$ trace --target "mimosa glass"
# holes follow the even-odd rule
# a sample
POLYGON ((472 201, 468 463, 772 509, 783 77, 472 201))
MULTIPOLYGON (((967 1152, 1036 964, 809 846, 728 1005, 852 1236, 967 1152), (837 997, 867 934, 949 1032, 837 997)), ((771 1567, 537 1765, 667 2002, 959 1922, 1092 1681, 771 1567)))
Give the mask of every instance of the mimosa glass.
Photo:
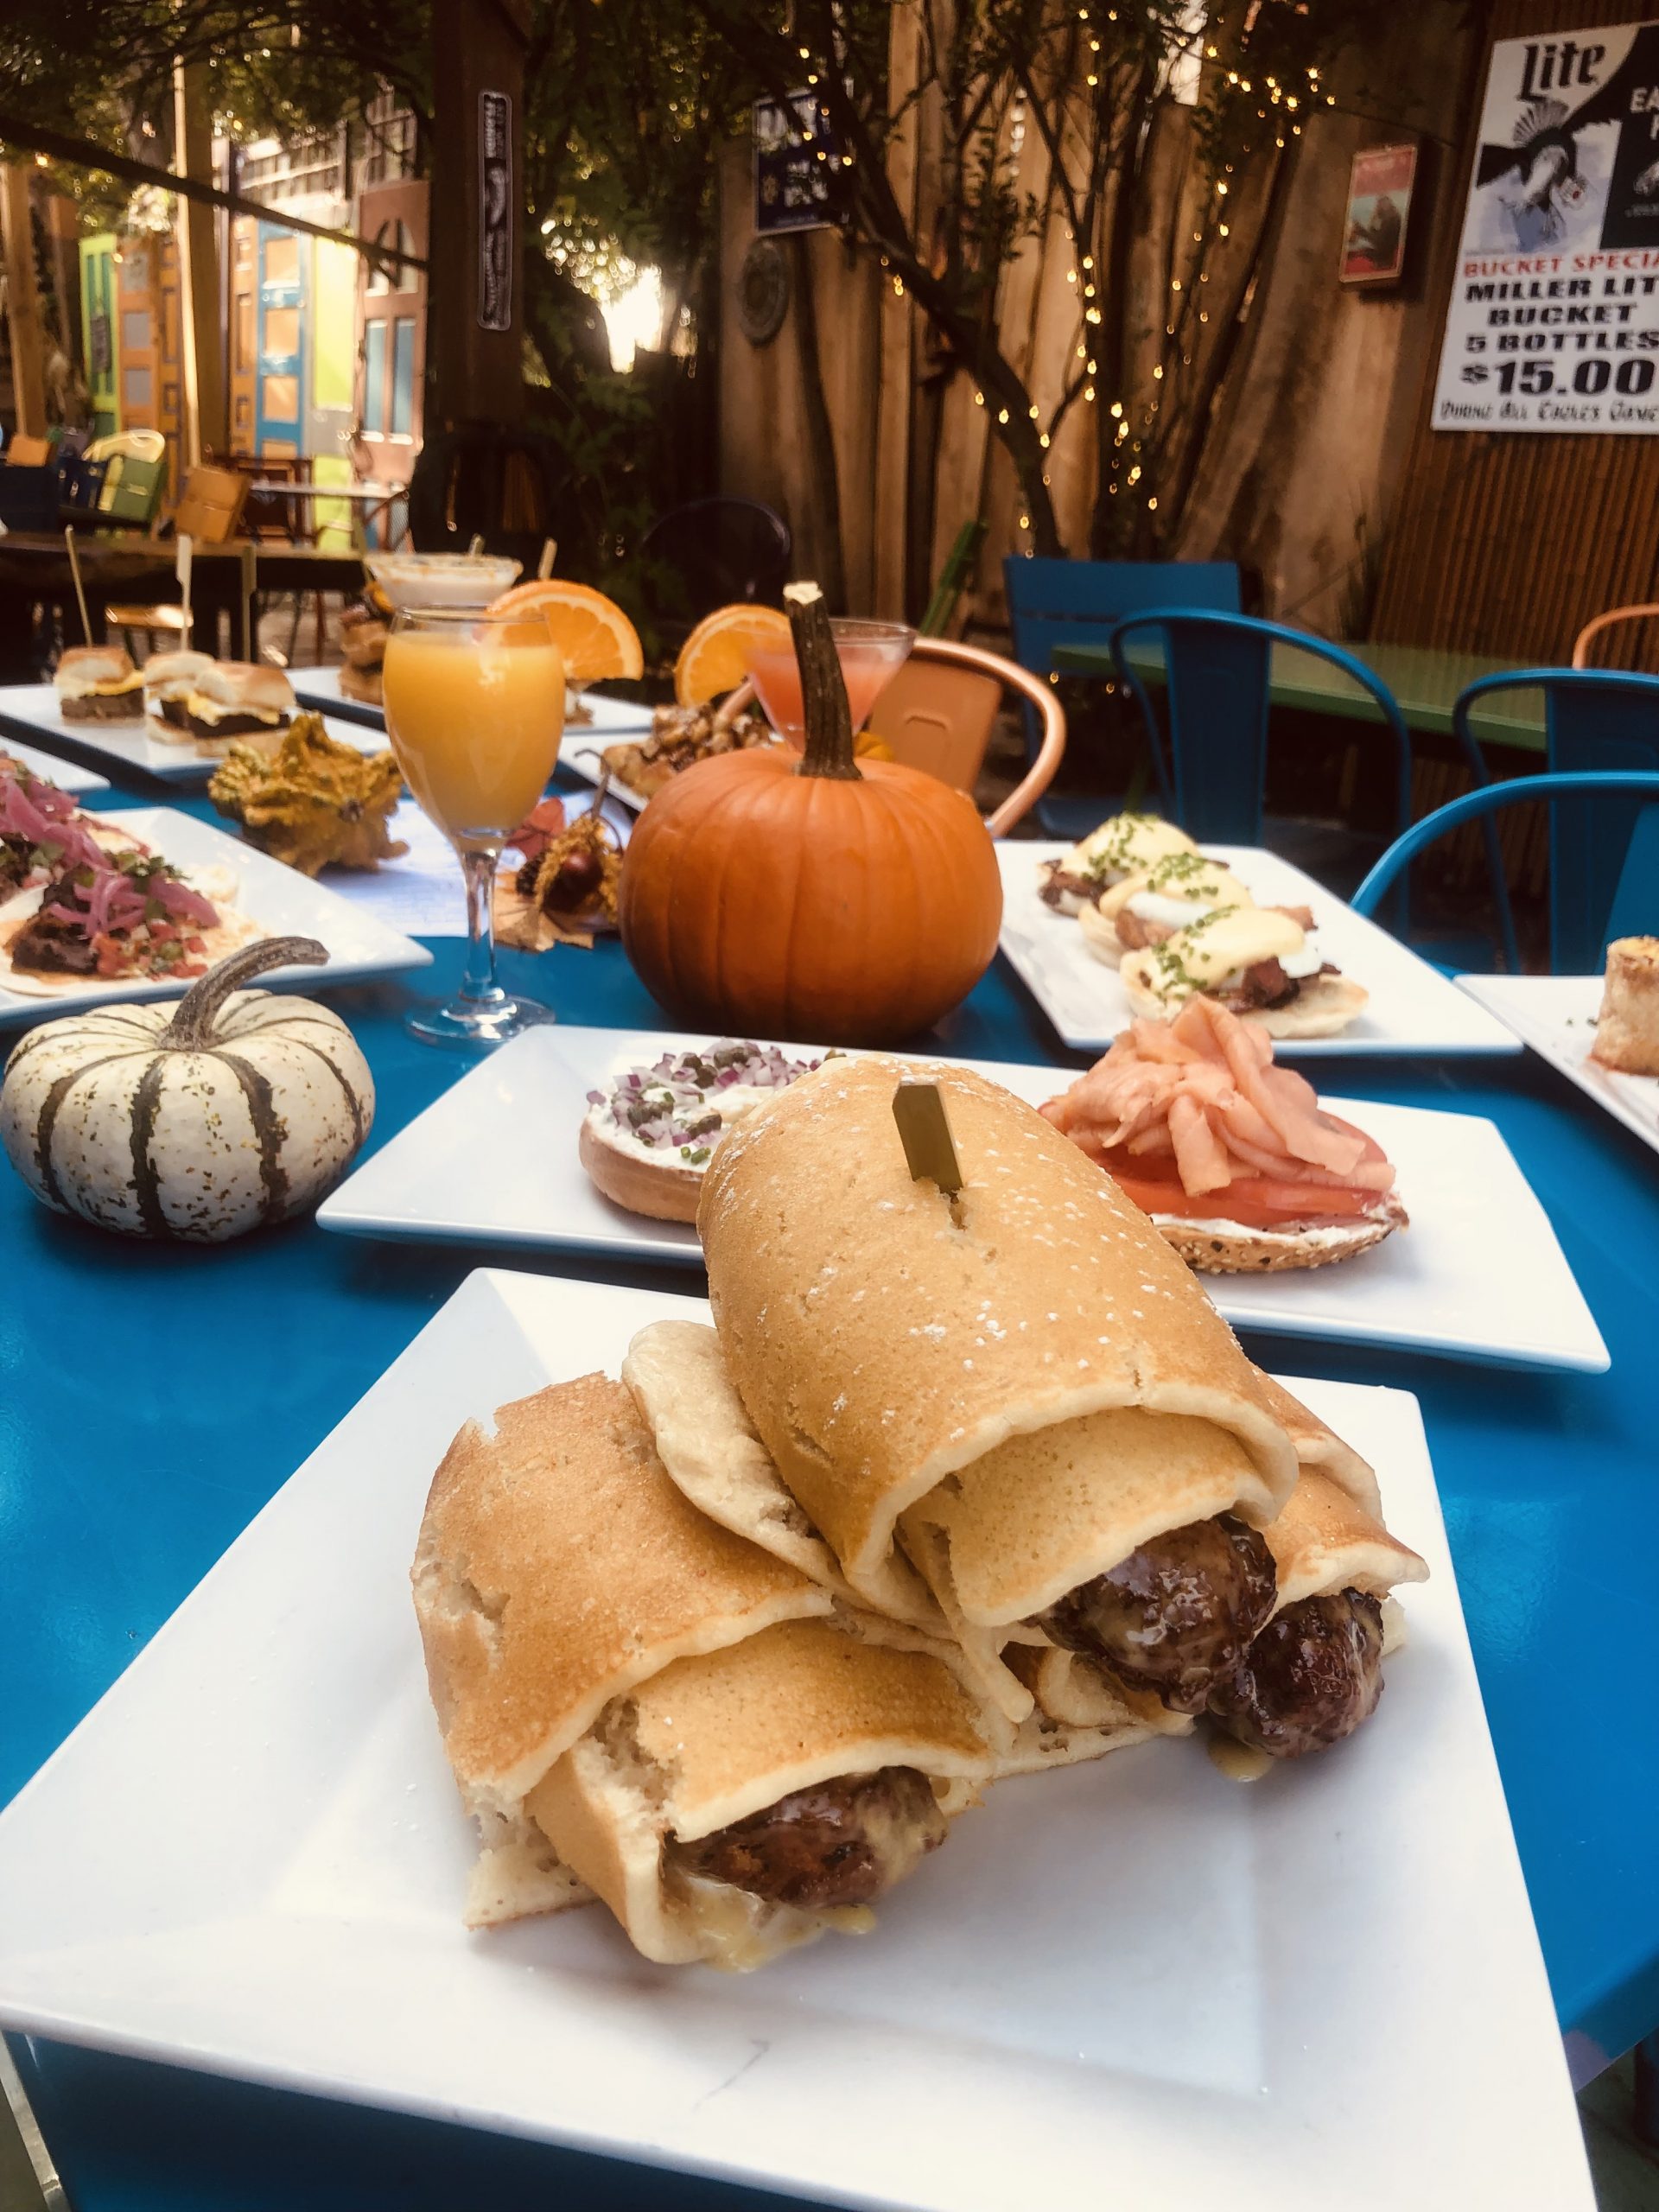
MULTIPOLYGON (((854 618, 834 618, 831 623, 855 733, 863 727, 881 693, 909 655, 917 632, 905 625, 854 618)), ((791 643, 774 649, 751 649, 747 664, 761 706, 774 730, 798 750, 804 746, 804 715, 801 676, 791 643)))
POLYGON ((554 769, 563 721, 564 677, 562 658, 541 615, 524 611, 503 616, 471 609, 407 609, 397 613, 386 647, 383 683, 386 725, 398 763, 419 806, 455 848, 464 874, 468 946, 461 991, 448 1005, 408 1016, 410 1031, 427 1041, 457 1046, 490 1046, 556 1017, 541 1003, 505 993, 496 978, 493 906, 494 876, 505 841, 537 804, 554 769))

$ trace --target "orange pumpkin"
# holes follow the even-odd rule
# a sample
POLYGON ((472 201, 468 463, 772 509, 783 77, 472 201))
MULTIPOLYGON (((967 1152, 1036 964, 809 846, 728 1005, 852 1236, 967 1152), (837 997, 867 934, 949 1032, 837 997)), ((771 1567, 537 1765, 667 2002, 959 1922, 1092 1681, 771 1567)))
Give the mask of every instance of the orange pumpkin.
MULTIPOLYGON (((895 1044, 927 1028, 971 990, 995 953, 1001 912, 1001 881, 992 842, 969 797, 931 777, 893 762, 854 760, 846 701, 821 600, 813 600, 810 626, 819 621, 840 708, 823 707, 825 679, 801 652, 808 716, 804 755, 772 747, 715 756, 684 771, 655 796, 635 827, 625 857, 618 908, 624 948, 648 988, 682 1022, 708 1031, 835 1044, 895 1044)), ((803 623, 798 602, 791 607, 800 651, 803 623)))

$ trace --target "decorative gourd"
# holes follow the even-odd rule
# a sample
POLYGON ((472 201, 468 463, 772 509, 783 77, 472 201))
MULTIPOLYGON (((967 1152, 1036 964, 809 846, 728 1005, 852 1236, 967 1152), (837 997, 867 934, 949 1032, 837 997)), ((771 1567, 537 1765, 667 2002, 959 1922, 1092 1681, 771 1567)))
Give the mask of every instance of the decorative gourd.
POLYGON ((310 1208, 335 1184, 369 1131, 375 1110, 372 1077, 348 1028, 330 1009, 303 999, 240 987, 276 965, 326 963, 326 949, 314 940, 289 937, 242 946, 203 976, 176 1006, 132 1004, 104 1006, 36 1027, 14 1048, 0 1085, 0 1141, 24 1180, 46 1205, 125 1235, 221 1242, 310 1208))
POLYGON ((787 594, 803 679, 806 735, 804 758, 772 747, 712 757, 682 772, 654 797, 634 828, 624 861, 618 912, 624 947, 648 989, 685 1025, 728 1033, 839 1044, 889 1045, 922 1032, 962 999, 983 973, 995 950, 1001 911, 1001 881, 992 842, 969 795, 896 762, 855 759, 847 699, 824 603, 814 586, 791 586, 787 594))

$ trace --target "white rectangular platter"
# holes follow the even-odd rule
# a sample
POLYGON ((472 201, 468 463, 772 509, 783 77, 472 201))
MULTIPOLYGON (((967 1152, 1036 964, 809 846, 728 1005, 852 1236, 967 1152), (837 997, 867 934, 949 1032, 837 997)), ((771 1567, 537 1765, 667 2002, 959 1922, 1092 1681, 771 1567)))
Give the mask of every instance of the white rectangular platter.
MULTIPOLYGON (((1330 1106, 1378 1140, 1396 1168, 1411 1226, 1372 1250, 1338 1266, 1262 1276, 1217 1275, 1200 1279, 1222 1312, 1238 1327, 1412 1347, 1469 1359, 1605 1371, 1610 1357, 1547 1217, 1494 1123, 1482 1117, 1343 1099, 1330 1106)), ((554 1027, 531 1031, 478 1065, 356 1169, 318 1211, 320 1226, 353 1235, 508 1245, 698 1266, 702 1255, 694 1227, 629 1213, 597 1191, 578 1160, 576 1138, 589 1091, 621 1067, 650 1064, 665 1051, 708 1043, 703 1036, 554 1027)), ((967 1064, 1035 1106, 1065 1089, 1070 1070, 972 1061, 967 1064)))
MULTIPOLYGON (((429 965, 431 953, 337 892, 257 851, 227 833, 169 808, 131 808, 111 817, 172 862, 186 869, 219 866, 233 871, 238 881, 237 906, 275 934, 311 936, 328 948, 327 966, 281 968, 260 978, 260 988, 312 988, 429 965)), ((121 978, 82 985, 48 998, 10 991, 0 979, 0 1030, 53 1018, 108 1001, 131 1001, 178 996, 188 985, 121 978)))
MULTIPOLYGON (((1313 909, 1325 956, 1370 993, 1370 1002, 1351 1027, 1332 1039, 1282 1041, 1275 1048, 1281 1057, 1507 1052, 1516 1046, 1506 1027, 1471 1002, 1452 982, 1373 922, 1362 917, 1300 870, 1266 849, 1216 845, 1205 849, 1225 861, 1260 905, 1305 905, 1313 909)), ((1039 865, 1068 849, 1060 844, 1004 841, 996 847, 1005 891, 1001 947, 1068 1046, 1102 1051, 1133 1017, 1116 970, 1092 956, 1076 921, 1046 906, 1039 895, 1039 865)))
MULTIPOLYGON (((148 736, 142 721, 127 723, 66 722, 53 685, 44 684, 0 686, 0 746, 5 743, 8 728, 24 728, 44 741, 53 754, 63 750, 77 757, 91 755, 101 765, 138 769, 150 775, 181 784, 206 784, 219 763, 197 754, 192 745, 173 746, 148 736)), ((385 734, 358 722, 325 715, 325 725, 331 738, 365 753, 388 750, 385 734)))
POLYGON ((617 1365, 633 1332, 663 1315, 707 1316, 700 1301, 585 1283, 475 1273, 246 1531, 0 1820, 0 2022, 10 2028, 867 2208, 981 2212, 1054 2204, 1265 2212, 1317 2202, 1365 2212, 1428 2203, 1593 2212, 1580 2126, 1481 1703, 1416 1402, 1399 1391, 1306 1382, 1293 1386, 1378 1465, 1392 1526, 1427 1559, 1433 1580, 1406 1594, 1409 1631, 1376 1716, 1350 1744, 1243 1788, 1217 1774, 1197 1742, 1161 1742, 997 1787, 857 1941, 830 1937, 748 1978, 645 1964, 598 1907, 473 1936, 459 1919, 473 1840, 441 1752, 410 1600, 407 1572, 432 1471, 460 1423, 545 1383, 617 1365))
POLYGON ((1591 1098, 1654 1148, 1659 1151, 1659 1077, 1630 1075, 1605 1068, 1591 1058, 1604 986, 1603 976, 1465 976, 1457 979, 1463 988, 1591 1098))
POLYGON ((76 796, 110 790, 108 779, 85 766, 62 760, 11 737, 0 726, 0 753, 19 760, 35 775, 54 784, 58 789, 76 796))

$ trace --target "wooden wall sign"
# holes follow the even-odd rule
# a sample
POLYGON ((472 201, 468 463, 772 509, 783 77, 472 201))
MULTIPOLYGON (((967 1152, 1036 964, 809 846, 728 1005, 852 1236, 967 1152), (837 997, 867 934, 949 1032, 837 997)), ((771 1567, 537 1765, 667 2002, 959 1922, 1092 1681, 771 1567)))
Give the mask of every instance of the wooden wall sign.
POLYGON ((479 289, 478 317, 480 327, 488 332, 507 332, 512 327, 512 107, 508 94, 485 89, 479 93, 480 191, 478 255, 479 289))
POLYGON ((1403 271, 1419 149, 1414 142, 1363 149, 1352 157, 1339 275, 1344 284, 1380 288, 1397 285, 1403 271))
POLYGON ((1432 419, 1433 429, 1636 435, 1659 430, 1659 23, 1502 39, 1492 47, 1458 259, 1452 281, 1432 419))
POLYGON ((755 230, 762 234, 833 226, 829 202, 830 175, 839 166, 840 147, 830 127, 826 109, 815 91, 805 89, 791 93, 786 105, 771 98, 755 101, 753 111, 755 230))

